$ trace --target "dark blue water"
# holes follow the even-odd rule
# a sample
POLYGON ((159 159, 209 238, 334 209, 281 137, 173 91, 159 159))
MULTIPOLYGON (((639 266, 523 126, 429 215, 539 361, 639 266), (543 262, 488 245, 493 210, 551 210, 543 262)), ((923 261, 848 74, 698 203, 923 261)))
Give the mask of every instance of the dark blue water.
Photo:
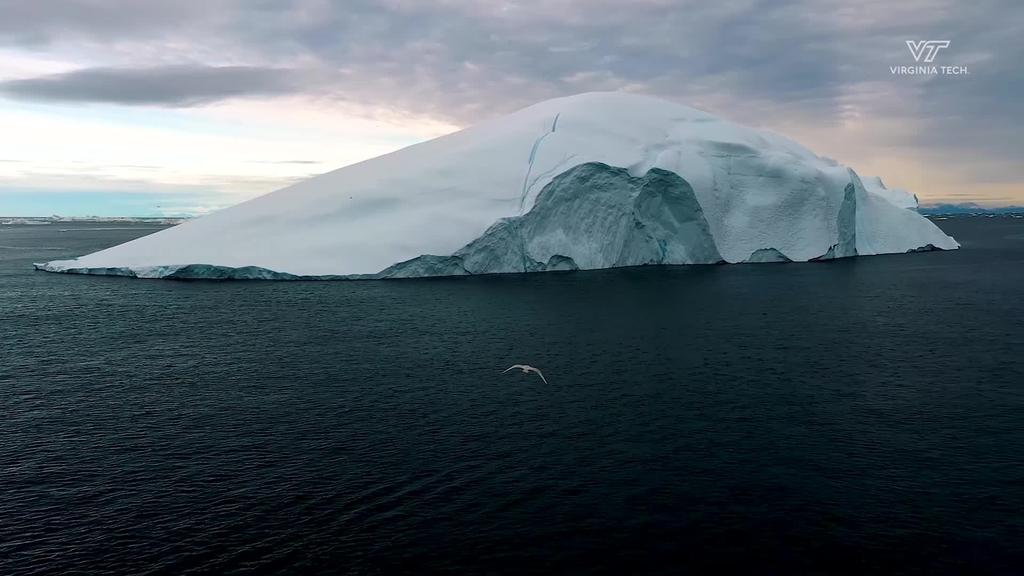
POLYGON ((55 226, 5 227, 0 241, 0 574, 295 573, 489 572, 519 573, 544 569, 576 573, 712 571, 740 568, 747 572, 1015 572, 1024 559, 1024 219, 953 218, 937 222, 963 243, 963 250, 818 263, 690 267, 377 282, 175 282, 45 274, 31 270, 30 263, 86 253, 153 231, 139 228, 58 231, 55 226), (499 373, 519 361, 540 366, 549 384, 532 375, 499 373))

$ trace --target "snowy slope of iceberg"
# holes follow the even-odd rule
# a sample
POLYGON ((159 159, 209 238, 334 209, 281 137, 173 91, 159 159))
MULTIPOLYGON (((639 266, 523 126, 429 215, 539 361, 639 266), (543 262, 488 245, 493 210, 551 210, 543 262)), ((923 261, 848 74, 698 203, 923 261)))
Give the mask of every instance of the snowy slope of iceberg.
POLYGON ((902 189, 888 189, 883 183, 880 177, 874 176, 862 177, 862 181, 867 191, 882 197, 898 207, 912 210, 916 212, 919 206, 918 198, 914 194, 902 189))
POLYGON ((336 278, 401 277, 596 268, 649 264, 676 264, 761 261, 804 261, 859 255, 958 248, 958 244, 921 215, 899 207, 862 182, 851 169, 817 155, 786 137, 717 119, 706 113, 657 99, 622 93, 591 93, 546 101, 480 125, 328 173, 178 226, 80 258, 36 265, 46 271, 179 278, 336 278))

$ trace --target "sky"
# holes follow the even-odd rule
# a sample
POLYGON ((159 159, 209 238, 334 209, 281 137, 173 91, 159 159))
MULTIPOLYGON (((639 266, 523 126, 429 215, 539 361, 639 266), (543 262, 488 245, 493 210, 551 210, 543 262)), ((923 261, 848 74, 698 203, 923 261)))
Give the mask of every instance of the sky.
POLYGON ((591 91, 632 91, 676 101, 736 122, 780 132, 867 175, 880 175, 887 185, 913 191, 925 202, 976 202, 983 205, 1024 204, 1024 2, 1017 0, 553 0, 0 0, 0 215, 200 215, 283 187, 291 183, 457 130, 549 98, 591 91), (948 40, 929 64, 926 50, 917 62, 907 41, 948 40), (926 67, 925 73, 900 74, 900 67, 926 67))

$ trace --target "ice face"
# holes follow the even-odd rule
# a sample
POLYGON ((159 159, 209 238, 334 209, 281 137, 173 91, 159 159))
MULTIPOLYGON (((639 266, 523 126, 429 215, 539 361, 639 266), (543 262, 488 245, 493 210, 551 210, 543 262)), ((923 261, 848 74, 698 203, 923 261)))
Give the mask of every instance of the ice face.
POLYGON ((546 101, 481 125, 319 176, 233 207, 121 245, 76 259, 37 265, 41 270, 172 278, 371 278, 600 268, 631 265, 753 261, 770 256, 798 262, 833 257, 912 251, 923 248, 954 249, 959 246, 924 217, 899 206, 877 178, 863 183, 852 170, 779 135, 734 124, 677 104, 632 94, 594 93, 546 101))
POLYGON ((553 270, 591 269, 658 264, 710 264, 722 261, 691 186, 677 174, 654 168, 636 179, 627 170, 600 163, 586 163, 568 170, 554 179, 539 193, 532 209, 522 216, 506 218, 494 224, 480 237, 450 256, 424 255, 385 270, 380 277, 397 277, 527 272, 553 270))
POLYGON ((640 177, 631 177, 628 170, 599 163, 585 163, 577 166, 559 175, 540 192, 532 209, 523 216, 505 219, 481 238, 457 252, 466 262, 470 273, 506 271, 530 271, 521 264, 522 260, 546 263, 555 257, 571 259, 580 269, 590 269, 651 264, 682 264, 713 263, 722 261, 691 186, 677 174, 654 168, 640 177), (510 261, 508 255, 523 254, 520 262, 510 261), (501 238, 501 242, 492 241, 490 237, 501 238))
POLYGON ((768 248, 766 249, 760 249, 751 254, 751 256, 743 263, 780 263, 793 262, 789 258, 774 248, 768 248))
POLYGON ((919 202, 917 196, 905 190, 899 189, 889 189, 885 186, 880 177, 874 176, 868 176, 861 179, 866 191, 881 197, 898 207, 916 211, 918 210, 919 202))

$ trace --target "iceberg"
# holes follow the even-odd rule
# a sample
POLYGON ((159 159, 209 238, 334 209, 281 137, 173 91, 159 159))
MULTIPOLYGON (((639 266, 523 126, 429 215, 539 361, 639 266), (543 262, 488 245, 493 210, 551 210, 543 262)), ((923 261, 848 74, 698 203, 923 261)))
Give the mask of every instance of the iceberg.
POLYGON ((596 269, 625 266, 771 262, 804 262, 865 255, 958 249, 957 242, 916 211, 916 198, 902 191, 887 190, 878 178, 862 179, 851 169, 770 131, 745 127, 675 103, 628 93, 589 93, 545 101, 476 126, 333 171, 139 239, 74 259, 35 264, 44 271, 177 279, 340 279, 395 278, 596 269))

